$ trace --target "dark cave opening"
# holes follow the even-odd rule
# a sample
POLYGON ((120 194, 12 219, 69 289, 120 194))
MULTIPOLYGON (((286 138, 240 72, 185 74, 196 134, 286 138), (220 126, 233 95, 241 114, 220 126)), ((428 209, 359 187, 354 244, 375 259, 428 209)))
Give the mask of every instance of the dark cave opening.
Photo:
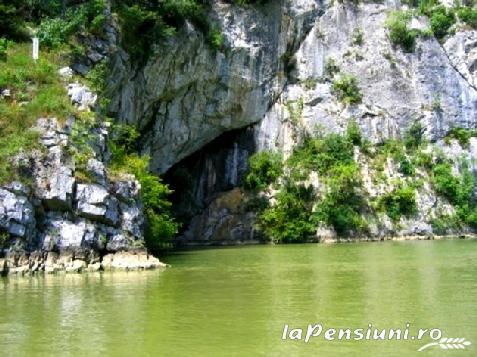
POLYGON ((200 213, 221 193, 242 185, 243 180, 248 168, 248 159, 256 151, 253 126, 247 127, 226 132, 202 148, 178 163, 168 170, 163 179, 174 192, 171 196, 174 214, 182 226, 181 231, 185 230, 192 217, 200 213))

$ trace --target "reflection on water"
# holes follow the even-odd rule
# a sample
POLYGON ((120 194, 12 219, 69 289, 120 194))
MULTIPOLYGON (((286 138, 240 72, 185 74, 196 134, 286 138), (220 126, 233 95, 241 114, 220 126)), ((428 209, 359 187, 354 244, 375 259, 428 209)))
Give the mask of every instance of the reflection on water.
POLYGON ((167 356, 206 356, 305 355, 316 354, 334 356, 344 354, 359 356, 412 355, 423 343, 418 341, 366 342, 328 342, 318 339, 306 344, 302 341, 281 341, 283 324, 304 328, 308 323, 321 323, 326 327, 366 327, 369 322, 380 328, 404 327, 407 321, 416 327, 439 327, 446 337, 465 337, 474 343, 468 351, 459 351, 459 355, 477 356, 477 265, 477 241, 445 241, 365 243, 332 245, 307 245, 265 246, 202 250, 177 253, 165 259, 173 266, 165 271, 71 275, 3 279, 0 283, 0 354, 8 356, 56 355, 167 356))

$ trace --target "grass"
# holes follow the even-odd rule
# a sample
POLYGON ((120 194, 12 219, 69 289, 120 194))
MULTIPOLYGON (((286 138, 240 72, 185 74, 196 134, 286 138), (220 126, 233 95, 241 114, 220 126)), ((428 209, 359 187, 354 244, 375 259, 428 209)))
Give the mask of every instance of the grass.
POLYGON ((37 134, 31 129, 39 117, 56 117, 60 122, 64 120, 76 110, 71 104, 64 86, 58 74, 58 70, 63 62, 63 55, 60 50, 52 52, 42 51, 40 55, 40 59, 36 62, 31 59, 31 46, 28 42, 12 45, 7 51, 7 57, 0 67, 0 90, 6 89, 10 90, 11 96, 0 99, 0 160, 4 163, 0 171, 0 184, 15 178, 15 172, 7 163, 17 154, 22 151, 27 152, 38 146, 37 134))

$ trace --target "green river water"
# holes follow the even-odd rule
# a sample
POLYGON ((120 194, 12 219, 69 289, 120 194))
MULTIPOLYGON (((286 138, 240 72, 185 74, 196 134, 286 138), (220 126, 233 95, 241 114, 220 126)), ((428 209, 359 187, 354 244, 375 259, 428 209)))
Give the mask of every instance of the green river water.
POLYGON ((161 271, 43 276, 27 278, 10 277, 0 280, 0 356, 313 356, 477 356, 477 241, 473 240, 362 243, 329 245, 317 244, 242 247, 198 250, 175 253, 164 259, 171 267, 161 271), (380 341, 326 341, 321 334, 307 343, 303 341, 307 325, 320 323, 325 328, 367 328, 369 323, 378 328, 404 328, 410 322, 410 336, 419 328, 440 328, 443 337, 461 337, 473 343, 464 350, 444 350, 434 345, 418 353, 418 348, 432 341, 427 335, 422 340, 380 341), (305 329, 302 340, 282 340, 283 325, 305 329))

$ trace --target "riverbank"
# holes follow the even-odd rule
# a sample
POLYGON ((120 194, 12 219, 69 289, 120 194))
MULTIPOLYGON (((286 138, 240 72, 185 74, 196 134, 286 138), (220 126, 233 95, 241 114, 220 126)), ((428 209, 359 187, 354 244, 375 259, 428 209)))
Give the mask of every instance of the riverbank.
POLYGON ((144 250, 111 253, 103 256, 96 255, 91 252, 71 251, 51 252, 34 252, 29 255, 25 253, 17 254, 13 253, 6 257, 0 259, 0 275, 4 276, 13 274, 20 275, 29 275, 39 273, 51 274, 60 272, 73 273, 93 272, 102 271, 117 271, 148 270, 160 268, 164 268, 167 264, 162 263, 159 259, 149 254, 144 250))
MULTIPOLYGON (((94 256, 88 253, 76 251, 67 251, 59 253, 51 252, 34 252, 28 255, 24 253, 18 255, 12 254, 8 257, 0 258, 0 276, 15 275, 29 275, 41 273, 51 274, 58 273, 81 273, 105 271, 135 271, 159 269, 168 266, 157 258, 143 250, 118 252, 101 256, 94 256)), ((435 240, 472 240, 477 239, 477 233, 459 235, 407 236, 386 237, 378 239, 374 237, 320 239, 320 241, 311 241, 300 244, 314 243, 331 244, 352 243, 369 242, 435 240)), ((205 249, 213 247, 231 247, 265 245, 274 245, 274 242, 249 241, 229 242, 225 241, 218 244, 189 244, 178 247, 176 251, 205 249)))
MULTIPOLYGON (((376 237, 357 237, 349 238, 329 237, 318 239, 310 240, 297 244, 317 243, 330 244, 345 243, 368 242, 397 241, 426 240, 462 239, 477 239, 477 234, 473 233, 466 233, 464 234, 434 235, 410 235, 398 236, 376 237)), ((194 249, 218 246, 246 246, 276 244, 268 241, 251 240, 235 241, 230 240, 226 241, 209 242, 205 243, 201 242, 188 242, 180 246, 179 249, 194 249)))

